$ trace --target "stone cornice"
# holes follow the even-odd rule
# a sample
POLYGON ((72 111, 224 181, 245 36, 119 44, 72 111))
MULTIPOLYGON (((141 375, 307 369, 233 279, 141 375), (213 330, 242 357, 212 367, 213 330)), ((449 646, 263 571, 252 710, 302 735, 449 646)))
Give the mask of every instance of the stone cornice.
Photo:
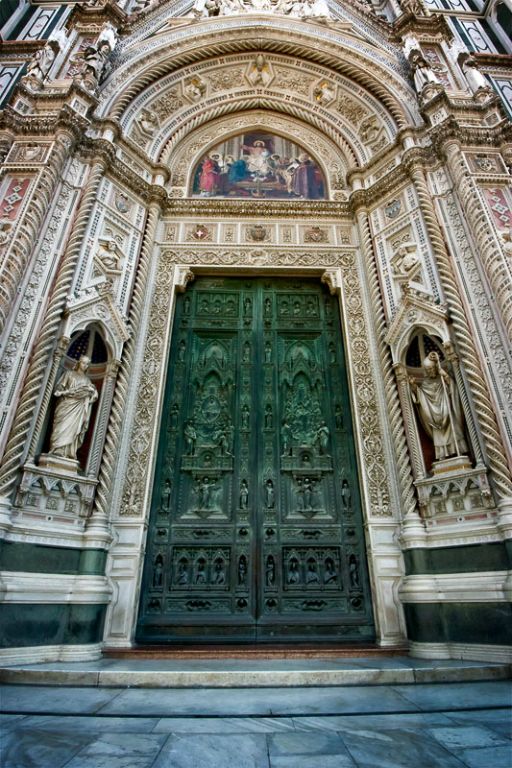
POLYGON ((398 38, 402 38, 407 34, 413 34, 419 41, 428 42, 441 39, 446 40, 452 40, 453 34, 444 16, 437 14, 432 14, 428 16, 417 16, 411 13, 404 13, 397 18, 393 25, 393 29, 398 38))
POLYGON ((110 21, 115 27, 123 26, 128 18, 126 13, 112 0, 107 0, 103 5, 93 6, 88 6, 82 2, 75 5, 65 26, 69 29, 79 26, 94 24, 102 26, 110 21))
POLYGON ((0 41, 0 57, 26 54, 31 57, 36 51, 44 46, 47 40, 41 40, 30 41, 22 40, 16 40, 0 41))
POLYGON ((231 217, 236 218, 241 216, 245 217, 249 216, 260 219, 283 217, 293 218, 294 216, 318 218, 337 218, 346 217, 349 213, 349 208, 347 203, 332 201, 314 200, 274 200, 216 199, 187 198, 177 200, 169 198, 166 208, 166 215, 185 216, 205 218, 231 217))

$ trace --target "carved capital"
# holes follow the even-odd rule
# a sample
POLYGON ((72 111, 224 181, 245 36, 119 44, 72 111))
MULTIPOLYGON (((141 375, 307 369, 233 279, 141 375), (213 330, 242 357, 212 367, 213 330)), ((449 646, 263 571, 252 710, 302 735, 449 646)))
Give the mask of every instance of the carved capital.
POLYGON ((328 288, 331 295, 337 294, 341 292, 341 274, 339 270, 335 269, 328 269, 324 271, 321 277, 321 282, 325 284, 328 288))
POLYGON ((176 290, 182 293, 186 291, 187 285, 195 279, 194 273, 186 266, 178 266, 176 269, 176 283, 175 281, 176 290))

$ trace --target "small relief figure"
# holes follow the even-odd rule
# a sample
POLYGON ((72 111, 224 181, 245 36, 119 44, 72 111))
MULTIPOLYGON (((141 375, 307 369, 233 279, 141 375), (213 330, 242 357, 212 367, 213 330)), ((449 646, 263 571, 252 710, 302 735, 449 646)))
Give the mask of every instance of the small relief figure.
POLYGON ((435 85, 439 90, 443 89, 437 77, 427 61, 419 51, 413 51, 410 59, 410 63, 413 70, 413 76, 414 84, 417 94, 421 95, 425 87, 429 85, 435 85))
POLYGON ((326 558, 325 562, 324 577, 323 579, 325 584, 335 583, 337 580, 337 573, 334 561, 332 558, 326 558))
POLYGON ((183 314, 187 316, 190 314, 191 301, 189 296, 185 296, 183 303, 183 314))
POLYGON ((268 341, 265 343, 264 356, 265 363, 271 363, 272 359, 272 348, 271 343, 268 341))
POLYGON ((216 436, 217 447, 219 448, 219 452, 221 456, 231 456, 233 455, 230 449, 228 434, 228 428, 226 426, 219 430, 216 436))
POLYGON ((240 508, 241 510, 245 510, 248 508, 249 494, 248 485, 245 479, 241 481, 240 488, 240 498, 239 496, 240 508))
POLYGON ((332 365, 336 363, 336 352, 334 344, 331 342, 329 345, 329 361, 332 365))
POLYGON ((226 582, 226 574, 224 561, 220 558, 216 558, 214 565, 214 571, 212 577, 211 583, 217 585, 224 585, 226 582))
POLYGON ((292 455, 292 429, 285 418, 282 423, 281 436, 282 436, 283 450, 282 456, 288 456, 292 455))
POLYGON ((341 493, 341 497, 343 506, 346 511, 351 511, 351 490, 347 479, 342 480, 341 493))
POLYGON ((248 316, 252 314, 252 302, 250 298, 246 297, 244 300, 244 315, 248 316))
POLYGON ((335 405, 335 418, 336 428, 341 430, 341 428, 342 430, 344 425, 343 416, 343 412, 342 408, 340 404, 335 405))
POLYGON ((198 483, 197 491, 198 497, 198 507, 202 510, 207 510, 211 509, 212 496, 212 492, 216 485, 216 481, 210 481, 208 477, 204 476, 198 483))
POLYGON ((197 102, 202 98, 206 90, 206 85, 204 81, 198 76, 193 76, 185 83, 184 90, 184 95, 192 101, 197 102))
POLYGON ((175 430, 176 429, 178 425, 179 413, 179 407, 177 403, 174 403, 171 409, 170 424, 171 430, 175 430))
POLYGON ((249 408, 247 404, 243 404, 245 405, 242 407, 241 416, 242 430, 247 431, 249 430, 250 412, 249 408))
POLYGON ((153 136, 157 130, 159 126, 158 118, 155 113, 146 109, 142 109, 141 113, 137 119, 136 118, 136 123, 140 130, 147 136, 153 136))
POLYGON ((329 105, 336 97, 336 91, 335 87, 326 81, 322 81, 314 90, 313 95, 316 102, 323 106, 329 105))
POLYGON ((86 374, 90 364, 90 358, 83 355, 79 359, 73 370, 65 371, 57 384, 54 395, 58 400, 53 419, 53 427, 50 440, 50 454, 76 460, 77 451, 84 441, 88 427, 93 404, 98 398, 97 390, 86 374))
POLYGON ((245 363, 249 363, 250 361, 251 349, 250 343, 246 341, 244 344, 242 361, 245 363))
POLYGON ((268 479, 265 484, 265 504, 267 509, 275 509, 275 492, 273 483, 271 479, 268 479))
POLYGON ((505 255, 509 259, 512 266, 512 227, 508 230, 500 233, 501 241, 502 248, 505 255))
POLYGON ((164 513, 169 511, 170 504, 171 498, 171 493, 172 487, 171 482, 169 478, 167 478, 164 483, 164 486, 162 491, 161 500, 161 508, 164 513))
POLYGON ((61 40, 50 37, 44 47, 37 51, 27 66, 27 71, 24 80, 37 88, 41 86, 47 78, 50 70, 61 48, 61 40))
POLYGON ((421 423, 434 445, 436 461, 452 456, 466 455, 467 447, 464 436, 462 411, 455 382, 451 377, 442 367, 437 352, 433 351, 427 355, 422 365, 425 377, 419 384, 410 377, 411 395, 416 405, 421 423))
POLYGON ((264 312, 265 316, 270 316, 272 312, 272 305, 271 300, 267 297, 264 302, 264 312))
POLYGON ((270 67, 266 61, 265 57, 261 54, 258 54, 255 60, 251 66, 247 75, 247 78, 254 87, 258 86, 265 87, 272 81, 272 75, 270 67))
POLYGON ((307 565, 306 576, 305 580, 307 584, 316 584, 320 583, 320 579, 318 573, 316 561, 312 559, 309 559, 307 565))
POLYGON ((187 585, 189 581, 188 566, 188 562, 185 558, 179 560, 178 567, 176 577, 176 583, 181 586, 187 585))
POLYGON ((186 454, 188 456, 195 456, 195 447, 197 438, 197 434, 192 421, 190 420, 185 423, 184 431, 186 454))
POLYGON ((186 346, 185 340, 181 340, 178 347, 178 362, 182 364, 185 360, 186 346))
POLYGON ((247 559, 245 555, 241 555, 239 559, 238 566, 238 586, 245 586, 247 579, 247 559))
POLYGON ((163 583, 163 560, 162 555, 157 555, 154 563, 152 583, 153 588, 161 588, 163 583))
POLYGON ((297 505, 297 511, 304 511, 304 496, 302 479, 298 478, 296 482, 296 489, 295 489, 297 505))
POLYGON ((300 582, 299 561, 295 558, 291 558, 288 564, 287 583, 291 585, 292 584, 297 584, 300 582))
POLYGON ((358 566, 358 562, 355 554, 351 554, 349 558, 349 571, 350 585, 352 589, 360 589, 360 583, 358 566))
POLYGON ((206 584, 206 561, 203 559, 199 559, 196 564, 194 576, 194 584, 206 584))
POLYGON ((117 243, 112 239, 99 241, 99 246, 96 255, 96 259, 103 268, 105 272, 119 272, 119 256, 117 243))
POLYGON ((314 495, 314 482, 310 478, 306 477, 302 484, 303 510, 308 511, 313 509, 314 495))
POLYGON ((329 443, 330 431, 324 420, 322 420, 316 432, 315 442, 318 444, 319 455, 328 455, 328 449, 329 443))
POLYGON ((266 560, 265 575, 265 581, 267 587, 273 587, 275 583, 275 561, 273 556, 269 555, 266 560))
POLYGON ((272 405, 268 402, 265 408, 265 415, 264 419, 265 429, 272 429, 273 425, 273 418, 272 405))
POLYGON ((409 13, 418 16, 425 16, 430 15, 430 12, 425 9, 421 0, 400 0, 400 4, 402 9, 404 13, 409 13))
POLYGON ((391 260, 391 267, 393 276, 399 280, 413 280, 417 278, 421 270, 421 262, 417 254, 417 246, 411 243, 406 243, 397 248, 391 260))

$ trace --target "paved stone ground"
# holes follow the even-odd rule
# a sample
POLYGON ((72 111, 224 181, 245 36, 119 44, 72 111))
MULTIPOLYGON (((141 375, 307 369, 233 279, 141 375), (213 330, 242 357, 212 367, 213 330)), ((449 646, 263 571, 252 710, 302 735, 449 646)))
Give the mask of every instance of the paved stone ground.
POLYGON ((5 685, 1 691, 1 768, 512 768, 511 687, 508 681, 478 682, 312 688, 221 689, 134 689, 5 685))

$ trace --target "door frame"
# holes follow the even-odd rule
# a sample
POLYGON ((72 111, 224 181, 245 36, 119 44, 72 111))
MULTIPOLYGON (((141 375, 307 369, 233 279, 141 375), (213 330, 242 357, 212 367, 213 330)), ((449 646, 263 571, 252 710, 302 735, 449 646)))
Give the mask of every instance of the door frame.
POLYGON ((290 249, 283 253, 258 248, 257 258, 245 259, 239 246, 199 249, 181 244, 170 247, 156 247, 148 282, 149 288, 131 379, 132 383, 120 450, 117 479, 112 502, 112 523, 114 542, 107 559, 107 576, 113 589, 113 599, 107 610, 104 640, 106 647, 131 648, 137 622, 150 508, 174 318, 176 294, 184 291, 195 275, 230 276, 308 277, 320 279, 338 299, 356 451, 366 552, 377 644, 388 647, 404 644, 406 637, 403 609, 398 596, 399 584, 404 575, 403 560, 398 538, 400 502, 382 379, 373 362, 378 359, 369 292, 366 288, 364 267, 359 249, 351 245, 341 250, 320 245, 315 253, 315 264, 304 266, 299 248, 294 261, 290 265, 290 249))

